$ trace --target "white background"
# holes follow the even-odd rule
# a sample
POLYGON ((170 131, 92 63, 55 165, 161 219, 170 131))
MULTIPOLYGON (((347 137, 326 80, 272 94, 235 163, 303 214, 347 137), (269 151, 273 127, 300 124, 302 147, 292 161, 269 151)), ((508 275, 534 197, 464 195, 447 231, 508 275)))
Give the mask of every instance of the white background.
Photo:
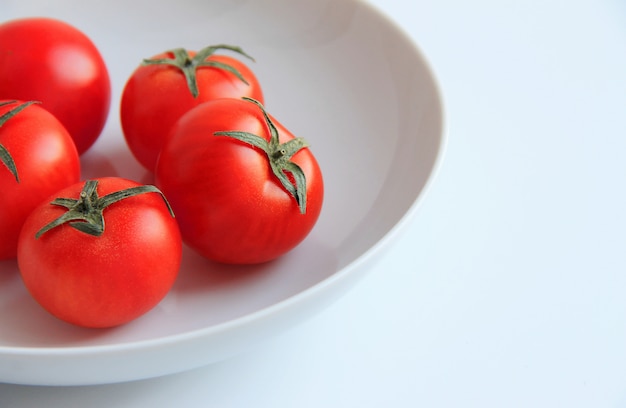
POLYGON ((273 407, 626 407, 626 2, 619 0, 538 1, 370 0, 408 33, 428 58, 440 81, 446 105, 448 144, 443 167, 415 219, 396 244, 358 286, 327 310, 254 350, 224 362, 177 375, 130 383, 88 387, 52 388, 0 384, 0 407, 273 407))

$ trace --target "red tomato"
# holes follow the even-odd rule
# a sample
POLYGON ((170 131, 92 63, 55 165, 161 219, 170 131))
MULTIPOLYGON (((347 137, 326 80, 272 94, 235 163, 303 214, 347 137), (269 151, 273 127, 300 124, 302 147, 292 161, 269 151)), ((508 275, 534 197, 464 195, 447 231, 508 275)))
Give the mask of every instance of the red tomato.
POLYGON ((178 226, 160 192, 154 186, 144 186, 126 179, 111 177, 77 183, 60 191, 33 211, 26 221, 19 238, 18 253, 18 264, 24 283, 34 298, 53 315, 72 324, 88 327, 110 327, 126 323, 144 314, 160 302, 174 284, 181 262, 182 244, 178 226), (94 223, 86 222, 89 217, 94 223))
POLYGON ((301 138, 296 138, 276 120, 267 115, 260 104, 240 99, 219 99, 199 105, 180 118, 163 148, 155 172, 156 183, 167 196, 176 212, 183 238, 188 245, 207 258, 224 263, 245 264, 265 262, 277 258, 293 248, 305 238, 312 229, 320 214, 323 198, 323 183, 321 171, 314 156, 301 138), (243 142, 239 137, 250 139, 243 142))
POLYGON ((223 97, 238 98, 246 96, 263 101, 262 91, 258 80, 248 66, 237 59, 229 56, 213 54, 220 49, 229 49, 246 56, 240 48, 225 45, 209 46, 197 52, 178 49, 156 55, 152 59, 147 60, 134 71, 128 80, 122 92, 120 111, 121 126, 128 146, 135 157, 148 171, 153 171, 161 148, 171 128, 179 117, 193 107, 205 101, 223 97))
POLYGON ((60 122, 51 114, 37 104, 30 102, 0 101, 0 150, 4 153, 3 162, 0 166, 0 223, 0 259, 8 259, 15 258, 19 232, 24 221, 30 212, 46 198, 54 192, 79 181, 80 175, 80 163, 78 154, 70 135, 60 122))
POLYGON ((25 18, 10 21, 0 25, 0 98, 5 99, 37 100, 60 120, 72 136, 80 155, 97 140, 105 124, 110 107, 111 87, 109 75, 102 57, 93 42, 83 33, 67 23, 48 18, 25 18))

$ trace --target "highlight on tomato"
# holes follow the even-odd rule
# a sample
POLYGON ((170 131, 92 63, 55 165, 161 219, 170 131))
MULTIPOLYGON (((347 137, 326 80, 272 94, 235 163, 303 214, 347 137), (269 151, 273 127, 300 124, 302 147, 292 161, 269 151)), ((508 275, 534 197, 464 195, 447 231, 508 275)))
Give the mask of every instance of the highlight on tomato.
POLYGON ((37 100, 60 121, 72 137, 80 155, 94 144, 102 132, 109 113, 111 97, 111 83, 107 67, 99 50, 91 39, 84 33, 72 25, 56 19, 40 17, 31 17, 11 20, 0 24, 0 99, 37 100))
POLYGON ((146 169, 153 172, 159 152, 172 126, 185 112, 202 103, 213 99, 250 97, 263 102, 263 93, 259 81, 248 65, 237 58, 216 53, 221 50, 230 51, 241 57, 255 61, 239 47, 221 44, 206 47, 196 52, 180 48, 161 53, 143 61, 129 77, 122 92, 120 107, 120 117, 121 125, 126 142, 134 156, 146 169))
POLYGON ((80 180, 80 162, 78 153, 71 137, 63 125, 36 101, 0 100, 0 189, 0 260, 16 258, 18 238, 22 225, 29 213, 47 197, 57 191, 80 180))
POLYGON ((17 259, 20 272, 26 287, 35 300, 45 309, 58 318, 74 325, 96 328, 112 327, 130 322, 152 309, 162 300, 172 287, 178 274, 182 256, 182 241, 176 220, 169 204, 158 188, 117 177, 105 177, 76 183, 59 191, 33 210, 25 222, 19 238, 17 259))
POLYGON ((296 137, 266 111, 260 102, 250 98, 238 99, 224 98, 203 103, 183 115, 175 125, 159 156, 155 173, 155 183, 166 195, 177 215, 183 239, 190 247, 207 258, 218 262, 236 264, 250 264, 270 261, 288 252, 301 242, 312 230, 321 212, 324 191, 322 175, 317 161, 303 138, 296 137))

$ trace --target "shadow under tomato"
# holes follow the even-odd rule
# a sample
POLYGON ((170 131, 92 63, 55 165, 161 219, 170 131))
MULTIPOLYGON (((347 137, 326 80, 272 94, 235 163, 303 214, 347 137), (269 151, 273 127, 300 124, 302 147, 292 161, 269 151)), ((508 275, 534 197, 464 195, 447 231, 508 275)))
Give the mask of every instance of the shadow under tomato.
POLYGON ((183 249, 183 259, 179 276, 175 285, 175 289, 181 293, 188 292, 204 291, 208 289, 217 290, 221 287, 226 287, 239 284, 247 280, 256 279, 260 278, 264 274, 270 273, 274 269, 274 265, 280 262, 280 260, 254 265, 232 265, 215 262, 203 257, 184 244, 183 249))
POLYGON ((5 282, 13 279, 15 275, 19 273, 16 259, 11 259, 7 260, 0 260, 0 288, 2 288, 5 282))
POLYGON ((94 149, 90 149, 81 156, 81 177, 83 180, 103 177, 120 177, 129 179, 144 184, 154 184, 154 175, 145 169, 132 155, 125 145, 115 145, 117 146, 101 151, 94 149))
POLYGON ((293 289, 298 290, 308 287, 326 278, 336 271, 338 262, 335 252, 321 241, 312 235, 291 251, 272 261, 260 264, 246 265, 238 265, 224 264, 211 261, 203 257, 187 246, 183 244, 183 259, 179 276, 173 289, 181 293, 190 292, 218 292, 233 287, 245 289, 253 285, 258 285, 286 286, 293 289))
POLYGON ((93 150, 89 150, 80 158, 81 166, 81 177, 83 180, 106 176, 117 176, 117 171, 113 165, 112 161, 105 155, 93 150))
POLYGON ((192 325, 204 327, 220 323, 258 311, 298 294, 320 282, 337 271, 337 258, 333 251, 322 242, 314 237, 310 237, 290 252, 271 262, 255 265, 228 265, 212 262, 195 253, 188 247, 184 248, 183 263, 176 283, 160 307, 163 312, 173 315, 186 315, 194 313, 192 325))

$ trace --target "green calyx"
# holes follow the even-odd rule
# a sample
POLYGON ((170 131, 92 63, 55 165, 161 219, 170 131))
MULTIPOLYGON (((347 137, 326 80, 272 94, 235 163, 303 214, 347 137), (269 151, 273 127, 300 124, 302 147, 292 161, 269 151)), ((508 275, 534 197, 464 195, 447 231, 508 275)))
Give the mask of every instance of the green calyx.
POLYGON ((142 65, 157 65, 162 64, 174 66, 182 71, 185 76, 188 88, 195 99, 199 95, 199 91, 197 83, 196 74, 197 69, 204 66, 221 69, 230 72, 247 85, 248 83, 241 73, 233 66, 216 61, 207 59, 218 50, 223 49, 235 52, 254 61, 254 59, 243 51, 240 47, 222 44, 205 47, 196 53, 194 57, 190 56, 187 50, 179 48, 168 51, 174 55, 174 58, 150 59, 143 60, 142 65))
MULTIPOLYGON (((16 165, 11 155, 5 147, 0 143, 0 160, 7 168, 12 174, 18 183, 20 182, 16 165)), ((14 107, 0 116, 0 128, 10 119, 16 115, 21 111, 27 107, 35 103, 40 103, 35 101, 29 101, 20 104, 14 107)), ((16 100, 11 100, 0 103, 0 107, 16 103, 16 100)))
POLYGON ((271 168, 274 175, 278 178, 282 185, 287 191, 296 201, 302 214, 306 214, 306 199, 307 195, 306 191, 307 187, 305 174, 301 168, 295 163, 291 161, 292 156, 302 149, 309 146, 305 139, 300 137, 292 139, 284 143, 280 144, 278 131, 261 103, 251 98, 244 97, 243 99, 255 104, 260 108, 270 132, 270 138, 269 143, 265 138, 248 132, 240 131, 221 131, 213 133, 216 136, 226 136, 234 138, 247 144, 260 149, 266 154, 271 168), (290 181, 289 174, 293 177, 294 182, 290 181))
POLYGON ((81 192, 79 199, 67 198, 58 198, 50 203, 54 205, 65 207, 68 211, 53 221, 44 226, 36 233, 35 238, 38 239, 46 232, 54 228, 67 223, 72 227, 87 234, 98 237, 103 234, 105 227, 105 222, 103 214, 104 209, 112 204, 127 198, 141 194, 148 193, 157 193, 161 195, 172 217, 175 216, 168 202, 163 194, 157 187, 150 185, 144 185, 130 188, 114 192, 101 197, 98 196, 97 190, 98 180, 87 180, 81 192))

